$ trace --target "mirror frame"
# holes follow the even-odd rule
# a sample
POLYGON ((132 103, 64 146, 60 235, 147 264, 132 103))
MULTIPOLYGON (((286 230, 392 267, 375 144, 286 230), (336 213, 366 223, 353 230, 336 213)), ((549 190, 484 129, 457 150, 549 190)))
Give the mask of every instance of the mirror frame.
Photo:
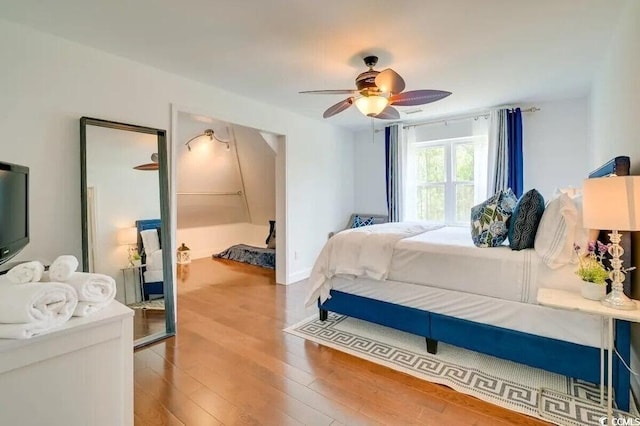
MULTIPOLYGON (((81 188, 82 252, 82 265, 83 271, 88 272, 88 235, 87 212, 87 150, 86 127, 93 126, 156 135, 158 142, 158 160, 161 231, 161 247, 171 247, 170 232, 170 212, 168 162, 167 147, 167 138, 165 130, 123 123, 88 117, 80 117, 80 124, 81 188)), ((172 336, 176 334, 173 275, 173 250, 166 250, 162 252, 163 264, 163 290, 165 302, 165 334, 158 333, 143 337, 134 341, 134 348, 141 347, 172 336)))

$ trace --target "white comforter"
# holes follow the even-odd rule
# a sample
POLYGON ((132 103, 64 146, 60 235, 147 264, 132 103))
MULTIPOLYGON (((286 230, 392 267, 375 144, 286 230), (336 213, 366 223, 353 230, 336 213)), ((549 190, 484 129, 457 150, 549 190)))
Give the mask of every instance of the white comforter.
POLYGON ((392 258, 395 246, 400 240, 443 227, 443 225, 430 223, 400 222, 394 222, 351 229, 336 234, 329 240, 322 250, 313 268, 309 279, 311 283, 311 290, 305 302, 307 306, 311 305, 319 298, 322 303, 328 298, 331 287, 330 279, 335 276, 367 277, 377 280, 385 280, 388 276, 392 258))

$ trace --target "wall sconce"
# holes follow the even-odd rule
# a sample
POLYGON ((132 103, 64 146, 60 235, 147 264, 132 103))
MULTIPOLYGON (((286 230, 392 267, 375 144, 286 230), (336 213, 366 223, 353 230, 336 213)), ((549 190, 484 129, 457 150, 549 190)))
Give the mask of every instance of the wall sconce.
POLYGON ((231 142, 220 139, 219 138, 215 136, 215 133, 213 129, 206 129, 203 133, 192 138, 184 144, 187 146, 188 150, 191 151, 191 148, 190 143, 194 141, 194 140, 203 136, 205 136, 209 137, 212 141, 214 140, 218 142, 222 143, 226 145, 226 150, 229 151, 230 149, 230 143, 231 142))

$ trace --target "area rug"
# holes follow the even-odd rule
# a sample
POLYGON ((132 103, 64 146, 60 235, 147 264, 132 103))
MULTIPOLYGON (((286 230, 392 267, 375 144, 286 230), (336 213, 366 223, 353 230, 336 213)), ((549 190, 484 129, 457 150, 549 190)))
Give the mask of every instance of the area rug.
POLYGON ((219 258, 231 260, 271 269, 275 269, 275 249, 257 247, 244 244, 239 244, 230 247, 222 252, 211 256, 214 258, 219 258))
POLYGON ((599 420, 606 414, 604 409, 581 401, 586 400, 598 405, 600 398, 600 386, 568 377, 445 344, 439 342, 437 355, 427 353, 424 338, 371 323, 330 313, 327 321, 319 321, 316 316, 303 321, 283 331, 303 338, 434 383, 445 385, 459 392, 473 396, 493 404, 531 416, 564 425, 600 425, 599 420))
POLYGON ((156 310, 165 310, 164 299, 155 299, 148 301, 144 301, 130 304, 127 306, 133 309, 156 310))

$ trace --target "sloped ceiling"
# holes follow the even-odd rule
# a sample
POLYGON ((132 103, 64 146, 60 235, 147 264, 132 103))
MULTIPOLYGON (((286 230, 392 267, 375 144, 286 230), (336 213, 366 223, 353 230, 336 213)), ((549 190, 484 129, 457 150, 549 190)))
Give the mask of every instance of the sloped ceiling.
MULTIPOLYGON (((378 69, 392 67, 405 78, 408 90, 427 88, 453 91, 453 96, 422 108, 424 112, 403 117, 414 120, 497 105, 574 97, 587 94, 591 80, 620 16, 629 0, 397 0, 326 0, 322 1, 268 0, 221 1, 201 0, 61 0, 45 2, 40 0, 1 0, 0 17, 150 65, 321 120, 323 110, 340 100, 341 96, 298 95, 301 90, 354 88, 354 77, 365 68, 361 59, 366 53, 380 56, 378 69)), ((336 124, 356 129, 370 126, 370 120, 352 108, 328 120, 336 124)))

